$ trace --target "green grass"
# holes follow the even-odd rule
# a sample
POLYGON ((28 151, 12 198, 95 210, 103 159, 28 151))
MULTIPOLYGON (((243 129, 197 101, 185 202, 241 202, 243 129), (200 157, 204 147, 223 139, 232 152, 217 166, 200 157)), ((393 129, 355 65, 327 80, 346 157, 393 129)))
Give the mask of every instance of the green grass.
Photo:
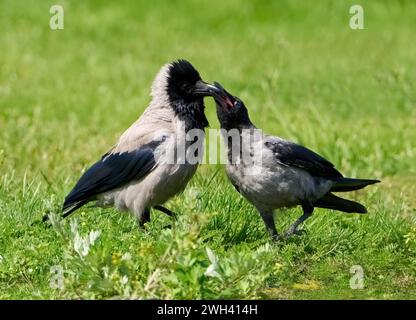
MULTIPOLYGON (((416 3, 412 1, 361 1, 365 12, 365 30, 350 30, 349 25, 349 7, 357 1, 266 1, 142 1, 57 1, 65 8, 65 30, 49 30, 49 7, 56 2, 2 0, 0 7, 0 299, 73 298, 171 298, 358 299, 416 299, 416 93, 416 45, 413 38, 416 25, 416 3), (64 198, 85 168, 105 152, 147 106, 152 79, 162 64, 181 57, 189 59, 199 70, 206 81, 217 80, 245 101, 254 122, 266 131, 301 143, 329 158, 346 176, 381 178, 383 184, 349 195, 368 206, 369 215, 350 215, 319 209, 306 223, 307 235, 276 245, 270 243, 259 214, 227 183, 223 167, 203 165, 183 194, 170 201, 167 206, 181 215, 170 230, 163 227, 173 222, 156 211, 146 229, 141 231, 132 217, 112 209, 83 208, 69 220, 56 220, 51 229, 37 222, 46 212, 57 212, 64 198), (73 247, 77 234, 85 235, 99 229, 100 235, 85 257, 79 255, 73 247), (350 289, 350 267, 360 265, 364 270, 364 289, 350 289), (50 268, 55 265, 61 266, 65 272, 64 290, 52 289, 50 268), (203 275, 210 264, 206 248, 212 249, 218 260, 218 276, 212 277, 203 275), (76 220, 78 229, 70 231, 76 220)), ((277 227, 281 232, 300 214, 299 208, 277 213, 277 227)), ((207 99, 207 114, 212 128, 218 128, 213 101, 207 99)))

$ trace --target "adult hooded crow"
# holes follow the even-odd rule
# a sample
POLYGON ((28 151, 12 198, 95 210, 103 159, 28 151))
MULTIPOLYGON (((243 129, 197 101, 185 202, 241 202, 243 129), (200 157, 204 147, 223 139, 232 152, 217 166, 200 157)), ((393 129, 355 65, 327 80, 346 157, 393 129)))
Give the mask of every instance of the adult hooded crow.
POLYGON ((303 215, 291 225, 284 235, 286 237, 303 233, 297 227, 313 214, 314 207, 326 208, 351 213, 367 213, 366 208, 361 204, 335 196, 332 192, 346 192, 360 189, 381 181, 375 180, 346 178, 326 159, 306 148, 278 137, 264 134, 256 128, 250 120, 247 109, 240 99, 230 94, 217 83, 214 84, 220 89, 214 96, 217 106, 217 115, 223 131, 223 136, 228 148, 228 163, 226 169, 228 177, 237 190, 258 209, 268 231, 274 240, 281 239, 280 235, 276 231, 273 214, 274 209, 302 205, 303 215), (233 131, 239 138, 236 145, 232 135, 233 131), (233 155, 235 159, 230 159, 233 155), (234 152, 237 147, 238 151, 234 152), (242 145, 242 149, 238 144, 242 145))
POLYGON ((215 87, 202 81, 198 72, 188 61, 178 60, 162 67, 153 82, 151 93, 152 99, 150 104, 138 120, 131 125, 121 136, 113 148, 83 174, 75 186, 65 199, 63 206, 63 217, 67 216, 90 201, 96 201, 96 206, 114 206, 120 210, 133 212, 142 227, 150 218, 150 209, 154 208, 171 215, 169 210, 160 206, 166 201, 183 190, 197 169, 198 161, 191 162, 180 152, 187 152, 190 145, 203 142, 188 139, 186 135, 191 129, 199 129, 202 133, 208 122, 205 116, 203 97, 211 95, 215 87))

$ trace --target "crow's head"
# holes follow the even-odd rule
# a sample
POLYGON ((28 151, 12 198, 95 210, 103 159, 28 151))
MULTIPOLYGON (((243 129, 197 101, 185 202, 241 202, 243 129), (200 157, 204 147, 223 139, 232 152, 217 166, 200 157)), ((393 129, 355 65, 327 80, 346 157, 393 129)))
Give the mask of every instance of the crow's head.
POLYGON ((212 85, 205 83, 201 78, 197 70, 193 67, 191 63, 185 60, 179 60, 170 64, 168 75, 168 94, 173 100, 178 99, 182 99, 190 102, 201 99, 206 96, 213 96, 213 91, 217 89, 212 85))
POLYGON ((252 125, 248 113, 248 111, 244 104, 238 97, 234 96, 229 93, 218 83, 214 82, 215 87, 218 89, 214 91, 214 98, 216 102, 217 110, 217 114, 221 127, 227 130, 233 129, 235 128, 240 129, 248 127, 252 125))
POLYGON ((198 72, 191 63, 185 60, 178 60, 168 64, 163 67, 157 76, 153 84, 152 95, 154 99, 166 101, 173 109, 177 115, 185 120, 192 127, 204 127, 208 125, 207 119, 204 114, 204 107, 203 98, 206 96, 212 96, 217 89, 216 87, 203 81, 198 72))

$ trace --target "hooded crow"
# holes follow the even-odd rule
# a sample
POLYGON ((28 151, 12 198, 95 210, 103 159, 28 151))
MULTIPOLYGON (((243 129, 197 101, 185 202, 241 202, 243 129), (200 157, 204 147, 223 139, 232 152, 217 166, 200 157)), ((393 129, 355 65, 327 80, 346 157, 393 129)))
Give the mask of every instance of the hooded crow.
POLYGON ((63 206, 63 217, 67 216, 90 201, 96 201, 97 206, 114 206, 120 210, 132 212, 136 217, 141 227, 150 220, 150 209, 154 208, 169 214, 173 212, 161 206, 169 199, 182 191, 197 169, 198 161, 191 162, 185 157, 179 154, 187 152, 192 143, 203 143, 203 135, 200 140, 187 138, 189 130, 196 129, 203 133, 208 122, 204 112, 204 96, 211 96, 216 87, 202 81, 198 72, 187 60, 178 60, 162 67, 153 82, 151 93, 152 99, 149 105, 139 119, 135 122, 123 133, 114 147, 84 173, 70 193, 66 196, 63 206))
POLYGON ((226 167, 227 175, 238 192, 257 208, 271 237, 276 240, 281 239, 275 227, 273 211, 279 208, 301 205, 303 210, 303 215, 292 224, 284 234, 285 238, 303 233, 298 226, 313 214, 314 207, 325 208, 351 213, 367 213, 366 208, 361 204, 335 196, 332 192, 346 192, 360 189, 381 181, 377 180, 346 178, 325 158, 304 147, 275 136, 264 134, 254 126, 249 117, 248 112, 243 102, 237 97, 230 95, 219 83, 214 83, 219 90, 215 92, 214 97, 217 107, 217 114, 222 130, 222 134, 228 150, 228 162, 226 167), (238 136, 237 145, 232 139, 232 131, 238 136))

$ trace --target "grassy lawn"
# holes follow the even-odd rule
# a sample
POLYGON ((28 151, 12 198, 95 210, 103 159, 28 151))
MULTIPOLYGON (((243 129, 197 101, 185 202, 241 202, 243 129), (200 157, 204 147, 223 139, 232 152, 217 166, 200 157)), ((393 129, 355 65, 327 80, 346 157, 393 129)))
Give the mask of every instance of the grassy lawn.
MULTIPOLYGON (((349 8, 358 1, 144 1, 29 1, 1 0, 0 7, 0 299, 135 298, 198 299, 203 298, 322 299, 416 299, 416 110, 416 1, 359 1, 364 8, 365 30, 349 29, 349 8), (202 165, 184 192, 165 205, 180 215, 176 222, 158 212, 152 212, 152 220, 144 230, 139 229, 135 219, 114 209, 84 208, 68 220, 54 219, 53 228, 38 222, 45 213, 59 212, 64 198, 85 169, 109 149, 120 135, 142 112, 150 100, 149 93, 152 79, 162 64, 178 58, 186 58, 196 66, 206 81, 216 80, 245 101, 254 124, 268 132, 303 144, 330 159, 346 176, 381 179, 382 183, 347 196, 368 206, 369 215, 350 215, 320 208, 306 223, 307 234, 279 244, 271 244, 260 216, 229 184, 222 166, 202 165), (65 29, 52 31, 49 27, 49 7, 57 2, 65 9, 65 29), (363 269, 364 288, 352 289, 349 282, 354 283, 353 265, 363 269), (95 231, 100 233, 91 247, 80 244, 95 231), (203 275, 214 260, 216 256, 218 275, 203 275)), ((300 208, 277 212, 277 229, 282 232, 300 214, 300 208)), ((211 128, 219 128, 213 101, 206 98, 207 114, 211 128)))

